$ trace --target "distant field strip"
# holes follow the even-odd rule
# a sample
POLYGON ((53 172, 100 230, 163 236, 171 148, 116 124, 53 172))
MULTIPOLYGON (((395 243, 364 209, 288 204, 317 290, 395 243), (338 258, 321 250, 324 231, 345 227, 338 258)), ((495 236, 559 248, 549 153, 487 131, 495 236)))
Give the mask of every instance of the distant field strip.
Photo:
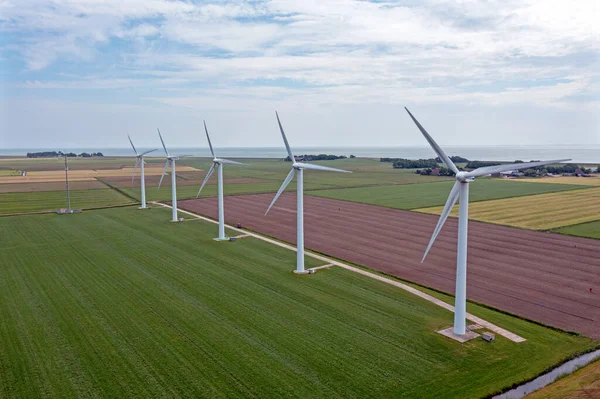
POLYGON ((556 229, 554 231, 565 234, 576 236, 592 238, 600 239, 600 220, 591 222, 572 225, 556 229))
POLYGON ((513 179, 510 181, 519 182, 546 183, 566 184, 583 185, 596 186, 600 186, 600 176, 596 175, 591 176, 593 177, 584 177, 562 176, 553 177, 535 178, 523 178, 513 179))
MULTIPOLYGON (((544 230, 593 221, 600 219, 600 188, 590 188, 582 190, 575 190, 513 198, 472 203, 469 206, 469 219, 536 230, 544 230)), ((437 214, 441 213, 442 207, 415 209, 419 212, 437 214)), ((455 207, 451 215, 457 216, 459 207, 455 207)))
MULTIPOLYGON (((15 192, 19 192, 24 193, 28 192, 51 191, 65 191, 65 181, 60 181, 58 182, 42 182, 22 183, 0 184, 0 193, 15 192)), ((91 180, 87 181, 71 181, 68 186, 73 190, 105 189, 107 186, 101 182, 96 180, 91 180)))
MULTIPOLYGON (((65 174, 64 170, 56 170, 52 171, 34 171, 30 172, 25 176, 4 176, 0 175, 0 184, 38 183, 61 182, 65 182, 65 174)), ((115 169, 99 170, 91 169, 69 170, 69 181, 92 181, 99 177, 127 177, 131 178, 134 168, 132 167, 124 167, 120 169, 115 169)), ((161 175, 163 170, 163 166, 150 166, 146 165, 145 174, 149 176, 161 175)), ((190 172, 197 171, 197 169, 186 166, 180 166, 176 169, 182 172, 190 172)), ((140 172, 138 171, 138 177, 140 172)))
MULTIPOLYGON (((16 193, 0 193, 0 214, 9 214, 25 212, 36 212, 41 211, 54 210, 67 207, 66 194, 64 190, 59 191, 36 192, 16 193)), ((116 205, 123 205, 132 203, 132 200, 112 189, 107 189, 79 190, 74 190, 70 191, 71 203, 71 207, 75 209, 79 208, 83 209, 116 205)))
MULTIPOLYGON (((372 187, 367 189, 361 188, 336 189, 328 190, 310 191, 310 195, 329 198, 409 210, 410 209, 444 205, 454 181, 446 181, 421 184, 412 184, 372 187)), ((581 186, 557 184, 515 183, 511 181, 502 179, 481 179, 470 185, 470 200, 474 202, 501 198, 516 197, 552 192, 571 190, 579 188, 586 188, 586 186, 581 186)))

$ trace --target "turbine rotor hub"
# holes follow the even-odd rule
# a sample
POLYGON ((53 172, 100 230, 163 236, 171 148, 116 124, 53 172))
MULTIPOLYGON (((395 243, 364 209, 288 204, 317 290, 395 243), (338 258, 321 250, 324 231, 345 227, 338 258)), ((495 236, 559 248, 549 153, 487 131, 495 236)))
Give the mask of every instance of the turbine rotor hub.
POLYGON ((462 171, 459 171, 456 175, 456 180, 460 182, 469 182, 473 180, 474 179, 469 179, 467 173, 462 171))

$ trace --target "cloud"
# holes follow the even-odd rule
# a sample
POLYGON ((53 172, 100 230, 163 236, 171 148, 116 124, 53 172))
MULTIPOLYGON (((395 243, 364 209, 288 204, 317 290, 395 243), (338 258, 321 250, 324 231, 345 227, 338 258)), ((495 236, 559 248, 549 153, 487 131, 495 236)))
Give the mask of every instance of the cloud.
POLYGON ((200 1, 142 0, 98 0, 41 2, 34 0, 5 0, 0 3, 0 30, 7 38, 0 53, 4 59, 17 57, 25 66, 11 77, 7 85, 18 95, 27 90, 49 98, 56 92, 97 91, 87 101, 125 101, 192 109, 230 107, 240 110, 270 108, 282 103, 293 104, 312 110, 331 104, 354 105, 401 104, 484 106, 492 108, 520 105, 535 106, 541 116, 562 109, 582 108, 597 113, 600 96, 600 24, 596 23, 600 5, 597 1, 511 0, 474 0, 370 1, 348 0, 228 0, 200 1))

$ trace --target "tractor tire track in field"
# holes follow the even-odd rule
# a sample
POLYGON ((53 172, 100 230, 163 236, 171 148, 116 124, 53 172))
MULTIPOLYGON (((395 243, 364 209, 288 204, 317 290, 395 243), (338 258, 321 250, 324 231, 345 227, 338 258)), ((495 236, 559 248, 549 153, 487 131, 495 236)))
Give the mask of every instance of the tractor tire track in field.
MULTIPOLYGON (((600 248, 595 240, 565 236, 551 233, 530 231, 476 222, 470 222, 470 232, 467 298, 540 322, 600 339, 600 248)), ((420 262, 437 220, 437 216, 310 196, 305 196, 305 243, 307 248, 374 269, 452 294, 454 292, 457 220, 449 219, 425 263, 420 262)), ((226 221, 232 224, 240 223, 246 228, 289 242, 295 242, 296 228, 295 212, 295 194, 284 194, 278 204, 283 210, 274 208, 267 218, 263 215, 273 197, 270 194, 225 197, 226 221)), ((216 198, 180 201, 180 208, 215 218, 217 214, 216 198)))

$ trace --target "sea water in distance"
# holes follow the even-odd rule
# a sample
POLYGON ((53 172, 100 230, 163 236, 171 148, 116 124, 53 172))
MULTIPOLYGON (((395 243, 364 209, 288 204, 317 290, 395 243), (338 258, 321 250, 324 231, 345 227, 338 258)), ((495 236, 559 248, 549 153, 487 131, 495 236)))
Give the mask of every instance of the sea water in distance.
MULTIPOLYGON (((581 145, 567 145, 563 146, 444 146, 445 152, 449 155, 458 155, 471 160, 509 161, 520 160, 524 161, 561 159, 570 158, 574 162, 595 164, 600 162, 600 146, 596 145, 585 146, 581 145)), ((327 154, 374 158, 386 157, 393 158, 407 158, 414 159, 435 157, 433 150, 428 147, 297 147, 293 148, 295 154, 327 154)), ((279 147, 249 147, 245 148, 227 147, 217 148, 218 156, 222 157, 245 158, 283 158, 287 155, 283 146, 279 147)), ((54 148, 0 149, 0 156, 25 156, 27 152, 53 151, 58 150, 77 153, 88 152, 101 152, 106 156, 133 156, 130 146, 122 148, 54 148)), ((190 155, 198 157, 209 157, 210 153, 207 147, 174 147, 168 149, 172 154, 183 155, 190 155)), ((151 155, 163 156, 162 151, 157 151, 151 155)), ((148 148, 137 148, 141 152, 148 148)))

